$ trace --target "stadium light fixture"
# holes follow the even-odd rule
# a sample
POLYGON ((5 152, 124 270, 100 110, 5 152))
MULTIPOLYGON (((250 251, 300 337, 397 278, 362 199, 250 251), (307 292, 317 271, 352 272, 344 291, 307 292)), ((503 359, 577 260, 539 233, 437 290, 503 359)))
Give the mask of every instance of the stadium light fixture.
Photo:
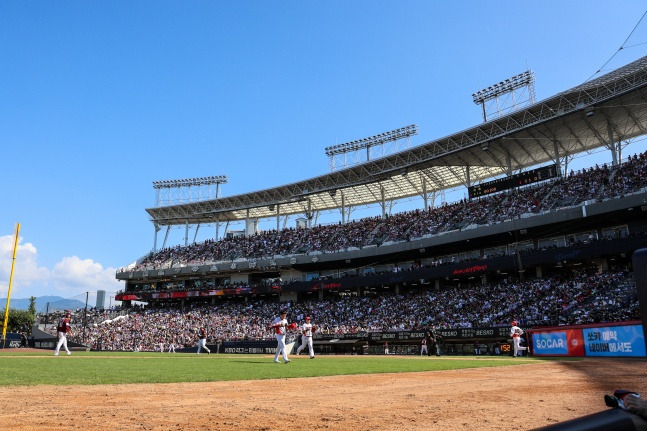
POLYGON ((414 124, 387 132, 358 140, 351 141, 341 144, 325 148, 326 156, 332 156, 347 153, 352 151, 356 151, 374 146, 383 144, 387 142, 396 141, 400 139, 410 137, 418 134, 418 126, 414 124))
POLYGON ((188 187, 197 186, 204 186, 218 184, 223 184, 228 183, 228 177, 225 175, 218 176, 214 176, 195 178, 172 180, 167 180, 153 181, 153 189, 172 188, 188 187))
POLYGON ((482 104, 487 101, 520 88, 534 84, 535 80, 535 76, 533 71, 529 70, 510 78, 472 94, 473 100, 475 104, 482 104))

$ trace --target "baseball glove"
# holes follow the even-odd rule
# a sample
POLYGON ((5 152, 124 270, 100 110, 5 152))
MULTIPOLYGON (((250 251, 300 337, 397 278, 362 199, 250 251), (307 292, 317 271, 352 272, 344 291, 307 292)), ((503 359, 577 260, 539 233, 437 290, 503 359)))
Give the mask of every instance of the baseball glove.
POLYGON ((316 326, 312 326, 311 331, 314 332, 318 329, 317 328, 316 326))

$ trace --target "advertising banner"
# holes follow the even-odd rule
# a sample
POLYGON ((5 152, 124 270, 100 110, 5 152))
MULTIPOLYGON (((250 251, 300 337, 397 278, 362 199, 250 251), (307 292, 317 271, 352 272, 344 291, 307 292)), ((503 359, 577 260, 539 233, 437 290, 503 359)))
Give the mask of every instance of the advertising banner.
POLYGON ((629 326, 619 326, 588 328, 583 329, 583 334, 585 342, 586 356, 614 356, 639 357, 644 356, 645 348, 645 341, 642 325, 631 325, 629 326))
MULTIPOLYGON (((274 354, 276 350, 277 344, 276 340, 271 341, 268 340, 264 341, 250 341, 224 342, 221 348, 221 352, 225 353, 248 354, 274 354)), ((290 340, 291 341, 286 340, 286 347, 290 344, 294 345, 294 341, 290 340)), ((290 352, 292 348, 288 348, 288 352, 290 352)))
POLYGON ((532 338, 533 350, 533 354, 539 356, 545 355, 548 356, 585 356, 584 343, 580 330, 566 329, 567 330, 546 332, 533 333, 532 338))
POLYGON ((20 347, 21 343, 21 338, 20 334, 14 333, 7 333, 6 335, 6 339, 2 339, 0 333, 0 349, 5 348, 16 348, 20 347))
POLYGON ((636 322, 628 322, 624 323, 598 324, 566 327, 562 329, 558 328, 534 329, 528 332, 531 337, 532 349, 533 354, 537 356, 564 356, 619 357, 644 357, 645 347, 645 339, 642 326, 636 322))

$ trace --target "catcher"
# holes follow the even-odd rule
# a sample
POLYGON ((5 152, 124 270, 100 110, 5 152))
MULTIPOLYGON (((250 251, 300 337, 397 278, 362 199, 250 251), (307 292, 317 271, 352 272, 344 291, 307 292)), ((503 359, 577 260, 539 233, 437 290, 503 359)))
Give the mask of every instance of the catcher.
POLYGON ((311 318, 307 315, 304 322, 301 328, 302 336, 302 341, 296 352, 296 355, 299 355, 304 348, 308 346, 310 357, 310 359, 314 359, 313 340, 313 334, 317 328, 311 324, 311 318))

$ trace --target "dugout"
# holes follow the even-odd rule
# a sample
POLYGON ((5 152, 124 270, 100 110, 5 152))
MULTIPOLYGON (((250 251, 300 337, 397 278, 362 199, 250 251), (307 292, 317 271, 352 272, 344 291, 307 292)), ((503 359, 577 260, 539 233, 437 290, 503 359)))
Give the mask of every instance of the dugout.
POLYGON ((366 353, 363 346, 362 340, 356 339, 331 339, 329 340, 313 340, 313 348, 317 354, 343 355, 358 354, 364 354, 366 353))

